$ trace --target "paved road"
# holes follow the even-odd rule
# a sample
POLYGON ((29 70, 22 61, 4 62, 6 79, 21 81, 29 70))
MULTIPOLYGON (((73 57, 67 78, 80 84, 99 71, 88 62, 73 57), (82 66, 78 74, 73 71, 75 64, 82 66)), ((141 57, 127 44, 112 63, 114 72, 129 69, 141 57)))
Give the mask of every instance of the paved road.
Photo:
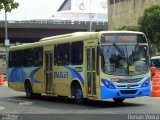
MULTIPOLYGON (((159 114, 160 112, 160 98, 156 97, 145 97, 130 99, 126 99, 124 103, 119 105, 115 104, 112 100, 103 101, 89 101, 87 102, 83 105, 78 105, 74 104, 73 99, 69 98, 63 98, 51 97, 43 96, 39 99, 26 99, 25 95, 26 94, 22 92, 18 92, 11 89, 6 86, 0 86, 0 110, 1 118, 3 118, 3 120, 7 117, 18 119, 26 120, 30 119, 34 119, 37 117, 41 118, 42 120, 48 118, 46 119, 50 119, 54 118, 59 120, 62 119, 71 120, 88 119, 97 120, 97 118, 102 119, 108 118, 108 120, 113 119, 131 119, 135 116, 131 116, 131 115, 138 114, 144 114, 142 115, 144 116, 136 116, 137 117, 147 117, 145 115, 155 114, 159 114)), ((155 116, 156 118, 160 118, 160 116, 155 116)))

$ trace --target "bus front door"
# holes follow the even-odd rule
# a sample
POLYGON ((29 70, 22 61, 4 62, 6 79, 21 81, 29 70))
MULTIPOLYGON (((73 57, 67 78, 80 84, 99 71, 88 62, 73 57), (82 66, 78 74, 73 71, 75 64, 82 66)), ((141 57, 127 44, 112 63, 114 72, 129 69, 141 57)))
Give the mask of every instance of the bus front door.
POLYGON ((53 80, 52 82, 53 78, 53 55, 52 51, 46 51, 45 54, 45 72, 46 86, 46 93, 49 93, 47 94, 52 93, 53 93, 53 80))
POLYGON ((87 69, 87 92, 88 90, 87 94, 88 92, 88 97, 92 97, 96 96, 96 47, 87 47, 86 50, 87 66, 86 65, 87 69))

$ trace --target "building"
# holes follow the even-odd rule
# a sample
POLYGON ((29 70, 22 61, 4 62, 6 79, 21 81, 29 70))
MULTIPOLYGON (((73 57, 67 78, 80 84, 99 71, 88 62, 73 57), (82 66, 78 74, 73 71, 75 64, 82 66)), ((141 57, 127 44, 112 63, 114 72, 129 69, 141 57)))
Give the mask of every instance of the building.
POLYGON ((160 0, 108 0, 108 29, 111 30, 116 29, 120 27, 125 25, 128 26, 136 26, 138 22, 138 18, 143 15, 145 9, 150 6, 156 4, 160 4, 160 0))
MULTIPOLYGON (((65 20, 80 21, 84 21, 103 22, 108 22, 108 16, 106 12, 107 10, 107 0, 98 0, 100 1, 94 0, 64 0, 64 1, 55 14, 52 15, 51 19, 58 20, 65 20)), ((107 31, 107 27, 106 25, 106 29, 107 31)))

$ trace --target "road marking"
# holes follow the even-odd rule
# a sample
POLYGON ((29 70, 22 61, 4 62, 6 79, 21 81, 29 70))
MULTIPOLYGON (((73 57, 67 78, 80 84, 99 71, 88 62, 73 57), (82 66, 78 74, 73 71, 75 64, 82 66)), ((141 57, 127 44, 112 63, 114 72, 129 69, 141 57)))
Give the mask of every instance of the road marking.
POLYGON ((7 99, 10 101, 18 102, 19 105, 31 105, 35 102, 31 102, 22 100, 12 99, 7 99))
POLYGON ((33 103, 34 102, 30 102, 24 101, 26 102, 20 102, 19 105, 32 105, 33 103))
POLYGON ((4 110, 5 108, 6 107, 0 106, 0 110, 4 110))

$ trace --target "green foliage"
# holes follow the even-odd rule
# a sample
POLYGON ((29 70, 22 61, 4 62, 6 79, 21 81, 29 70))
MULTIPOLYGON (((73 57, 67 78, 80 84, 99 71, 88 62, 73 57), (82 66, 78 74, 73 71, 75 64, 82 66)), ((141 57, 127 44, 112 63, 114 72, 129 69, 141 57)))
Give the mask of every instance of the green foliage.
POLYGON ((19 3, 18 3, 13 0, 0 0, 0 11, 3 9, 7 11, 7 12, 11 12, 12 10, 17 8, 19 5, 19 3))
POLYGON ((3 47, 4 46, 3 43, 0 43, 0 47, 3 47))
POLYGON ((123 26, 118 28, 115 30, 120 30, 133 31, 139 31, 139 27, 137 26, 123 26))
POLYGON ((160 46, 160 5, 154 5, 146 9, 145 10, 143 16, 139 18, 138 22, 140 30, 140 31, 144 32, 151 41, 151 42, 155 44, 159 44, 160 46))

